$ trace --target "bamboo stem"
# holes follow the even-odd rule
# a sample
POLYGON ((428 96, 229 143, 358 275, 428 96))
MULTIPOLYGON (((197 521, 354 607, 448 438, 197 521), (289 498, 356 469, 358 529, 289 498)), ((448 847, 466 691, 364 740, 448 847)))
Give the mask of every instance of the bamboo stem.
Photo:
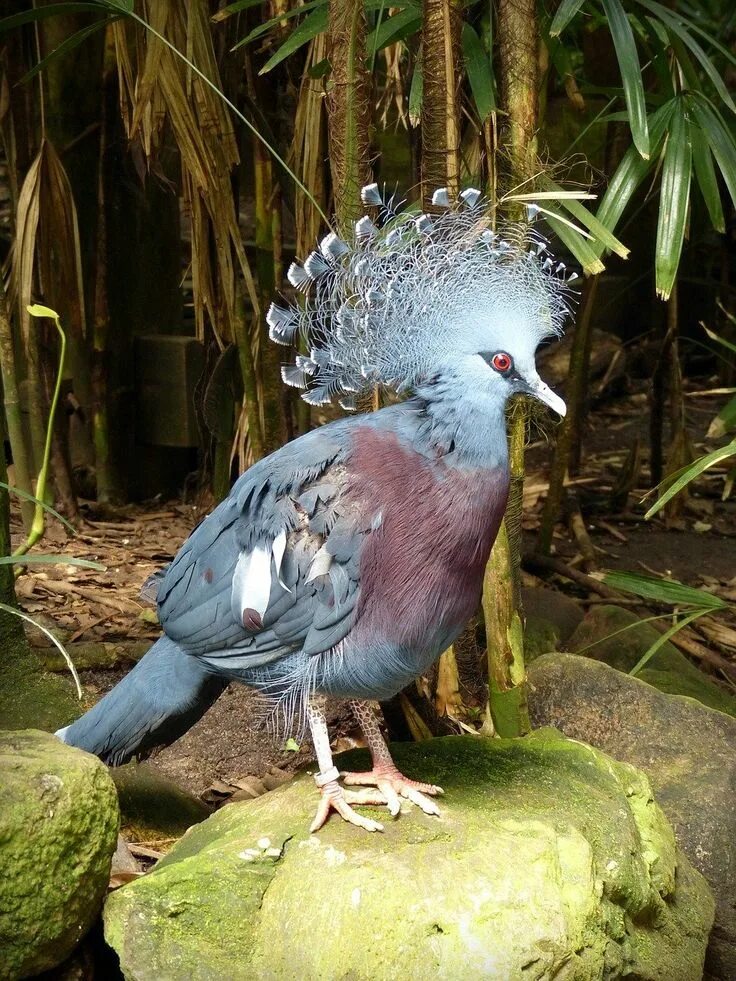
MULTIPOLYGON (((486 626, 489 667, 489 707, 496 731, 503 736, 518 736, 529 732, 530 726, 527 704, 523 644, 523 616, 520 592, 520 557, 526 411, 521 405, 511 411, 509 439, 510 492, 506 513, 487 567, 484 581, 483 604, 486 626)), ((536 132, 538 123, 537 13, 535 0, 498 0, 498 32, 501 88, 504 96, 506 143, 512 187, 519 184, 535 173, 537 154, 536 132)))
POLYGON ((118 497, 112 473, 109 440, 109 418, 108 413, 106 359, 109 317, 107 264, 106 163, 110 123, 107 100, 111 98, 110 87, 110 73, 106 70, 103 87, 98 174, 97 202, 98 206, 96 235, 97 243, 97 261, 95 271, 92 346, 92 419, 97 501, 104 504, 110 504, 118 497))
POLYGON ((573 333, 567 384, 565 393, 569 412, 558 431, 557 444, 550 475, 549 486, 541 521, 537 548, 540 554, 550 555, 555 523, 560 514, 564 495, 564 485, 570 466, 573 447, 581 441, 585 392, 588 378, 586 351, 590 349, 588 338, 599 277, 593 277, 584 282, 581 311, 573 333))
MULTIPOLYGON (((17 380, 17 368, 12 330, 8 312, 3 280, 0 275, 0 363, 6 424, 13 457, 15 472, 15 485, 28 494, 33 492, 31 469, 23 427, 21 406, 19 398, 17 380)), ((21 499, 21 513, 26 534, 30 533, 34 512, 33 502, 21 499)))
POLYGON ((502 737, 521 736, 531 731, 526 695, 522 621, 514 596, 515 591, 513 577, 508 573, 513 561, 507 526, 503 522, 485 572, 483 599, 483 609, 486 631, 489 678, 489 707, 495 730, 502 737))
MULTIPOLYGON (((60 346, 57 375, 53 393, 50 404, 42 458, 37 480, 35 495, 38 500, 35 506, 32 525, 26 540, 13 552, 13 556, 22 556, 40 540, 45 530, 45 510, 41 502, 45 502, 46 488, 48 478, 55 418, 61 387, 66 354, 66 337, 58 317, 52 310, 42 315, 52 317, 57 331, 60 337, 60 346)), ((30 331, 30 335, 34 335, 34 331, 30 331)))

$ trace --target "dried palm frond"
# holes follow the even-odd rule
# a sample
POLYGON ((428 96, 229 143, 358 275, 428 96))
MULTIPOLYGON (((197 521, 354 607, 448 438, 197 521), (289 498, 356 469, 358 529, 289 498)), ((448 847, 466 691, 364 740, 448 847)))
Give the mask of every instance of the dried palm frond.
MULTIPOLYGON (((150 163, 164 146, 166 123, 170 125, 181 158, 183 205, 191 223, 193 300, 197 335, 203 339, 210 328, 221 348, 233 341, 238 344, 244 374, 257 379, 259 299, 240 235, 237 211, 230 176, 240 157, 229 110, 217 92, 186 64, 188 60, 220 90, 221 84, 211 36, 208 5, 202 0, 146 0, 140 5, 150 31, 122 20, 113 24, 121 97, 121 111, 129 138, 138 139, 150 163), (241 275, 253 313, 249 327, 245 328, 242 304, 238 302, 238 285, 241 275), (160 39, 165 38, 176 51, 160 39)), ((256 399, 248 398, 249 438, 254 456, 262 454, 262 433, 256 392, 256 399)))
POLYGON ((36 286, 48 303, 63 312, 64 320, 71 331, 82 336, 87 332, 82 279, 81 252, 77 214, 70 182, 53 144, 47 139, 43 139, 39 150, 28 171, 19 193, 17 215, 17 234, 13 250, 11 266, 11 296, 17 303, 23 338, 27 342, 31 319, 26 307, 33 301, 36 286))
POLYGON ((407 111, 408 99, 408 94, 405 90, 405 81, 402 69, 402 60, 404 53, 404 46, 400 41, 385 47, 382 52, 385 61, 386 69, 385 81, 376 106, 381 127, 387 129, 393 119, 396 127, 400 126, 408 130, 410 125, 407 111))
MULTIPOLYGON (((325 201, 325 173, 324 168, 326 131, 324 86, 321 81, 310 76, 310 69, 324 61, 327 55, 327 39, 325 34, 319 34, 310 44, 298 97, 290 162, 304 183, 320 203, 325 201)), ((299 194, 295 200, 296 254, 304 255, 311 251, 322 228, 322 217, 314 205, 306 196, 299 194)))

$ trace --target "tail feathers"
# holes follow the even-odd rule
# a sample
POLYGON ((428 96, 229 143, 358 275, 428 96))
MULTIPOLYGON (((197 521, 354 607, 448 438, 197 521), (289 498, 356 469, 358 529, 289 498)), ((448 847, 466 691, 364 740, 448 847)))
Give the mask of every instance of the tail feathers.
POLYGON ((225 678, 211 674, 200 660, 183 652, 181 648, 167 637, 163 635, 125 678, 80 719, 55 733, 63 742, 94 754, 111 766, 122 765, 131 759, 144 757, 156 748, 172 743, 192 727, 221 694, 228 682, 225 678))

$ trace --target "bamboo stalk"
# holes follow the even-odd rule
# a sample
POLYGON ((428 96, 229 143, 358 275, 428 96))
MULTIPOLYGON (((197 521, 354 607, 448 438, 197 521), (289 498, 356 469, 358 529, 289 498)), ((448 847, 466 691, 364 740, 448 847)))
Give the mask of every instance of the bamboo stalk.
MULTIPOLYGON (((25 555, 42 537, 45 529, 45 519, 46 513, 43 505, 45 501, 54 429, 55 417, 61 389, 66 353, 66 337, 57 315, 46 307, 37 308, 33 315, 52 318, 60 339, 58 366, 55 384, 50 402, 48 416, 35 492, 38 501, 35 506, 31 528, 25 541, 13 551, 14 557, 25 555)), ((36 336, 34 329, 29 331, 29 339, 36 336)))
MULTIPOLYGON (((422 39, 422 57, 423 93, 421 113, 421 152, 420 167, 423 207, 431 210, 431 197, 437 188, 446 186, 452 199, 459 193, 460 157, 458 89, 460 75, 458 70, 462 3, 458 0, 423 0, 422 39)), ((459 690, 460 682, 455 647, 451 646, 440 656, 435 701, 439 714, 463 715, 464 708, 459 690)))
MULTIPOLYGON (((530 728, 526 699, 523 645, 523 617, 520 594, 520 554, 526 412, 517 406, 510 414, 509 450, 510 490, 506 513, 486 571, 483 605, 487 628, 489 668, 489 707, 496 730, 500 735, 524 735, 530 728)), ((536 0, 499 0, 497 11, 497 28, 499 43, 500 78, 505 110, 505 148, 509 162, 511 186, 517 186, 535 173, 537 154, 536 132, 538 123, 538 73, 537 50, 538 34, 536 0)))
POLYGON ((106 67, 103 85, 98 177, 97 246, 97 261, 95 270, 92 342, 92 418, 97 501, 104 504, 111 504, 119 497, 112 474, 109 443, 109 423, 107 397, 107 377, 105 362, 109 318, 108 289, 106 189, 106 159, 111 121, 108 112, 108 100, 112 98, 111 89, 111 72, 106 67))
POLYGON ((514 578, 508 572, 514 561, 505 521, 501 527, 485 573, 483 596, 483 609, 486 631, 489 678, 489 706, 495 731, 502 737, 512 737, 527 734, 531 729, 526 694, 523 643, 523 625, 515 597, 514 578))
MULTIPOLYGON (((274 218, 272 203, 274 195, 273 171, 271 157, 259 141, 253 140, 254 177, 256 268, 258 289, 263 309, 266 309, 275 291, 274 218)), ((281 406, 282 388, 280 370, 281 355, 276 345, 269 342, 265 321, 261 318, 260 330, 262 335, 259 345, 259 369, 263 390, 264 452, 271 452, 284 443, 285 436, 281 406)))
POLYGON ((581 311, 574 330, 570 356, 570 360, 565 394, 568 407, 568 414, 558 429, 557 443, 551 471, 548 491, 541 520, 537 548, 540 553, 546 555, 550 554, 555 523, 561 512, 564 494, 564 484, 571 466, 571 457, 574 446, 581 441, 581 435, 585 394, 588 377, 586 351, 590 351, 589 342, 590 327, 598 284, 598 277, 592 277, 584 282, 581 311))
MULTIPOLYGON (((29 494, 33 492, 31 469, 22 420, 22 413, 18 390, 17 367, 12 330, 9 317, 3 279, 0 275, 0 364, 6 425, 12 452, 15 471, 15 486, 29 494)), ((21 499, 21 513, 26 534, 30 533, 33 520, 34 506, 32 502, 21 499)))

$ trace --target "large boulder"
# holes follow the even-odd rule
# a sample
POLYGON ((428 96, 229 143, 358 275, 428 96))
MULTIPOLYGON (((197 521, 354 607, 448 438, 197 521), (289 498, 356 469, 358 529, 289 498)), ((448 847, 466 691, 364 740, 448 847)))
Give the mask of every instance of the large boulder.
POLYGON ((583 740, 647 773, 657 799, 674 828, 678 844, 711 885, 717 901, 716 919, 706 962, 709 977, 732 981, 736 976, 736 813, 733 794, 736 783, 736 720, 689 697, 667 694, 602 663, 569 654, 548 654, 529 667, 530 695, 529 702, 533 725, 554 725, 571 738, 583 740))
MULTIPOLYGON (((191 830, 149 874, 112 893, 105 907, 105 937, 118 953, 125 976, 136 981, 192 979, 343 979, 379 981, 399 977, 484 978, 505 981, 562 978, 572 981, 628 976, 663 981, 699 980, 714 906, 707 884, 676 849, 672 832, 641 772, 547 729, 520 741, 454 737, 394 746, 396 762, 408 774, 445 785, 441 818, 428 816, 409 804, 395 821, 386 817, 384 834, 368 834, 333 817, 317 836, 307 832, 317 801, 312 779, 303 778, 255 800, 230 804, 191 830)), ((366 768, 367 755, 360 751, 340 757, 339 767, 366 768)))
MULTIPOLYGON (((602 661, 622 671, 629 672, 653 644, 661 640, 661 634, 649 623, 644 622, 630 611, 614 605, 604 604, 591 608, 564 645, 564 650, 573 653, 584 653, 587 657, 602 661)), ((736 716, 736 698, 711 680, 670 642, 664 642, 638 675, 640 679, 664 692, 689 696, 714 709, 736 716)))
POLYGON ((0 941, 0 979, 16 979, 51 969, 65 959, 89 928, 101 909, 117 839, 118 819, 117 793, 106 768, 94 757, 65 745, 51 735, 36 730, 0 732, 0 941))

